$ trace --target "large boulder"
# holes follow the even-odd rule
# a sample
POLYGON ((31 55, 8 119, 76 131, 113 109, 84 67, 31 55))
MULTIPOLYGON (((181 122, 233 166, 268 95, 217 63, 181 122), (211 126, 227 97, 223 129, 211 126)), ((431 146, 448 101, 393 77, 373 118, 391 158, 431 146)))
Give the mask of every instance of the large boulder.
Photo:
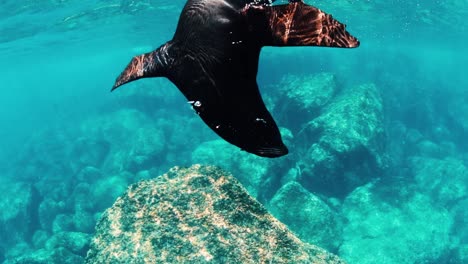
POLYGON ((285 224, 304 241, 323 247, 330 251, 336 251, 341 242, 342 224, 337 213, 334 212, 330 206, 321 199, 308 191, 297 182, 291 181, 278 190, 268 205, 268 208, 272 214, 285 224))
POLYGON ((383 110, 382 99, 378 90, 373 83, 354 87, 344 91, 330 104, 324 109, 323 114, 307 124, 298 137, 302 142, 310 142, 304 147, 299 147, 302 157, 300 164, 301 171, 298 179, 304 187, 312 191, 331 196, 343 197, 357 187, 366 183, 373 177, 379 174, 384 165, 384 147, 385 138, 383 122, 383 110))
POLYGON ((131 186, 124 195, 118 198, 114 205, 104 213, 96 228, 96 232, 86 259, 86 263, 208 263, 290 263, 292 259, 296 263, 343 263, 339 258, 317 247, 304 243, 296 237, 282 224, 268 213, 265 208, 251 197, 235 178, 215 167, 195 165, 187 169, 175 167, 164 175, 152 180, 142 181, 131 186))

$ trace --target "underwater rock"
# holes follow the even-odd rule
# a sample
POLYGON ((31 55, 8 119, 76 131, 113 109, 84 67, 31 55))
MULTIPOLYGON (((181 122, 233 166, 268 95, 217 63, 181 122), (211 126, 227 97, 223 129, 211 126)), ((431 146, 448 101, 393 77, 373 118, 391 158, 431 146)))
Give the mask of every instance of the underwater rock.
POLYGON ((289 74, 284 76, 277 86, 279 95, 274 97, 274 112, 280 122, 281 123, 288 124, 288 127, 294 130, 298 130, 302 125, 315 118, 319 115, 321 109, 330 102, 337 91, 335 76, 330 73, 322 73, 314 75, 293 75, 289 74))
POLYGON ((103 210, 112 204, 113 200, 124 191, 128 183, 126 174, 122 173, 115 176, 110 175, 106 178, 94 179, 91 184, 81 181, 75 184, 73 191, 70 195, 57 203, 52 202, 48 199, 48 204, 44 204, 45 207, 41 211, 41 215, 44 215, 44 220, 50 221, 51 217, 55 216, 52 225, 52 233, 58 233, 64 231, 72 231, 90 233, 94 232, 95 221, 93 214, 103 210), (62 209, 54 208, 60 205, 62 209), (122 192, 118 193, 119 189, 122 192))
POLYGON ((89 247, 91 235, 85 233, 77 232, 59 232, 61 233, 54 234, 51 238, 47 240, 45 249, 51 250, 62 247, 66 249, 76 255, 81 256, 85 256, 87 251, 89 247))
POLYGON ((412 157, 410 161, 414 176, 420 192, 424 193, 431 196, 434 202, 442 206, 449 208, 455 205, 459 201, 468 197, 468 170, 462 161, 452 158, 440 159, 436 159, 420 157, 412 157))
POLYGON ((39 204, 42 199, 35 187, 30 184, 18 182, 15 183, 11 182, 0 181, 0 192, 2 195, 2 199, 0 199, 0 249, 4 250, 12 246, 17 243, 31 240, 35 229, 39 227, 38 210, 39 204))
POLYGON ((54 224, 55 218, 60 214, 64 213, 66 210, 66 206, 64 201, 55 201, 55 200, 48 197, 46 197, 40 204, 38 209, 39 213, 39 221, 41 229, 51 232, 52 232, 54 224))
POLYGON ((39 221, 41 228, 42 229, 47 231, 52 232, 52 227, 54 220, 56 216, 64 211, 65 203, 59 203, 54 200, 47 197, 46 196, 39 206, 39 221))
POLYGON ((220 263, 290 263, 292 259, 296 263, 343 263, 339 258, 317 247, 304 243, 296 237, 282 224, 268 213, 265 208, 251 197, 235 178, 215 167, 195 165, 187 169, 175 167, 166 174, 152 180, 142 181, 131 186, 123 196, 119 197, 112 207, 105 212, 96 227, 96 233, 86 258, 86 263, 141 263, 145 262, 182 263, 203 263, 207 262, 220 263))
POLYGON ((297 137, 302 141, 305 147, 300 150, 303 159, 298 164, 301 169, 299 180, 303 186, 312 191, 332 196, 343 197, 355 188, 368 182, 371 178, 376 177, 384 165, 385 137, 383 123, 383 110, 382 99, 378 90, 372 83, 351 88, 344 91, 325 108, 322 115, 308 123, 297 137))
POLYGON ((193 164, 199 163, 202 164, 209 164, 218 166, 232 172, 248 191, 250 195, 257 197, 263 180, 268 176, 267 174, 274 161, 253 155, 249 153, 240 151, 236 148, 223 140, 219 139, 202 143, 193 151, 191 160, 193 164))
POLYGON ((336 251, 341 243, 342 227, 337 214, 333 212, 329 206, 318 197, 309 192, 296 182, 289 182, 280 189, 278 191, 268 205, 268 208, 272 215, 285 224, 300 238, 308 243, 315 244, 330 251, 336 251))
POLYGON ((440 263, 439 260, 450 251, 450 235, 452 224, 452 220, 448 211, 442 207, 435 206, 429 197, 421 194, 415 193, 399 199, 392 197, 396 202, 390 202, 388 195, 382 194, 380 189, 373 184, 368 184, 365 186, 359 187, 346 198, 343 204, 342 211, 348 222, 343 231, 343 243, 340 247, 339 252, 340 256, 350 263, 368 264, 373 263, 397 264, 426 263, 440 263))

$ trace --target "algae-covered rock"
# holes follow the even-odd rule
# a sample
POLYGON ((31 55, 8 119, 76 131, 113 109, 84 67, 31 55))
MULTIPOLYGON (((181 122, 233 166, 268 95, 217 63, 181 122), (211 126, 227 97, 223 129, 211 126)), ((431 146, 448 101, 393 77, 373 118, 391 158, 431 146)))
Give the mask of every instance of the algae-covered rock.
POLYGON ((329 206, 318 197, 309 192, 297 182, 290 182, 279 189, 270 202, 268 208, 272 214, 285 224, 303 240, 310 243, 323 247, 331 251, 337 250, 341 242, 341 229, 342 227, 337 214, 333 212, 329 206))
POLYGON ((265 208, 251 197, 235 178, 214 167, 195 165, 188 169, 174 168, 168 173, 152 180, 142 181, 131 186, 123 196, 119 197, 112 207, 105 212, 96 227, 96 233, 86 259, 86 263, 260 263, 332 263, 343 263, 340 259, 315 246, 304 243, 288 231, 286 227, 268 213, 265 208))
POLYGON ((300 181, 303 186, 311 190, 330 195, 340 196, 367 182, 379 172, 383 166, 385 137, 384 132, 382 99, 375 85, 369 84, 355 87, 345 90, 330 104, 324 110, 323 114, 308 123, 299 136, 302 141, 310 144, 302 148, 303 159, 301 167, 303 168, 300 181))
POLYGON ((343 236, 344 240, 339 250, 340 256, 350 263, 360 263, 364 264, 371 263, 394 264, 427 263, 436 263, 450 251, 450 233, 452 225, 452 220, 448 211, 441 207, 433 206, 430 197, 416 193, 404 199, 399 199, 397 204, 390 203, 378 194, 382 192, 372 183, 354 190, 346 199, 343 204, 343 213, 349 223, 344 227, 343 236))

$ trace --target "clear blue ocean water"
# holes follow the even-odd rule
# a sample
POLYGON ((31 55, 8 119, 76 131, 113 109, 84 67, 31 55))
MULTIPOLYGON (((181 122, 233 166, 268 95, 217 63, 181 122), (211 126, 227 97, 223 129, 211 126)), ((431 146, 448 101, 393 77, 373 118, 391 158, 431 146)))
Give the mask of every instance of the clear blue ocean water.
MULTIPOLYGON (((67 261, 79 263, 85 256, 97 219, 132 182, 157 176, 174 166, 187 166, 199 162, 219 165, 239 178, 249 191, 270 209, 276 194, 294 171, 294 180, 325 203, 338 219, 333 236, 316 237, 302 228, 321 217, 297 218, 293 229, 302 239, 322 246, 352 263, 468 263, 468 87, 467 66, 468 60, 468 2, 464 0, 434 1, 357 1, 305 1, 331 14, 346 25, 348 30, 361 41, 361 47, 352 50, 311 47, 295 48, 264 48, 261 55, 258 82, 266 103, 280 127, 288 129, 293 139, 288 141, 291 154, 284 158, 269 160, 253 157, 223 142, 194 114, 177 88, 166 79, 144 79, 110 92, 115 79, 133 56, 153 50, 172 38, 184 1, 151 0, 61 1, 3 0, 0 4, 0 186, 0 263, 31 263, 32 259, 50 264, 57 249, 65 249, 67 261), (295 103, 281 92, 289 75, 303 83, 290 88, 308 87, 303 76, 316 76, 322 73, 332 74, 336 84, 335 96, 316 113, 304 113, 304 119, 295 103), (373 136, 369 116, 352 118, 366 108, 354 108, 354 103, 343 103, 349 115, 343 119, 359 123, 349 125, 349 134, 329 132, 341 124, 343 115, 333 114, 342 100, 359 100, 360 96, 349 96, 353 88, 374 84, 379 104, 377 113, 379 136, 373 136), (308 124, 315 121, 319 124, 339 124, 304 136, 308 124), (330 163, 320 163, 313 150, 321 141, 330 163), (68 234, 79 236, 84 242, 69 248, 62 238, 68 234), (379 160, 375 166, 359 167, 370 160, 379 160), (333 175, 326 183, 319 181, 320 175, 333 175), (344 148, 334 147, 337 141, 342 142, 344 148)), ((296 215, 291 213, 277 217, 288 225, 296 215)))

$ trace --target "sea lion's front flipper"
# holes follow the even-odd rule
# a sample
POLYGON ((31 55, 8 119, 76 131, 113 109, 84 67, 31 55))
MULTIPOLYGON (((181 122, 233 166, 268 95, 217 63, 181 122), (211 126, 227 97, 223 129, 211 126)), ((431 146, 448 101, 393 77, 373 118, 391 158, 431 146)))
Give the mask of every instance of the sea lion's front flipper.
POLYGON ((359 41, 346 31, 345 25, 336 20, 330 15, 312 6, 307 5, 300 1, 283 5, 269 6, 259 6, 253 5, 246 7, 245 11, 248 21, 255 35, 259 36, 259 41, 262 46, 318 46, 348 48, 359 47, 359 41))
POLYGON ((166 44, 157 49, 152 52, 133 57, 130 62, 124 70, 119 76, 116 80, 114 86, 112 87, 112 91, 122 85, 142 78, 155 77, 165 77, 167 74, 167 69, 170 64, 172 60, 168 54, 168 51, 171 45, 167 43, 166 44))

